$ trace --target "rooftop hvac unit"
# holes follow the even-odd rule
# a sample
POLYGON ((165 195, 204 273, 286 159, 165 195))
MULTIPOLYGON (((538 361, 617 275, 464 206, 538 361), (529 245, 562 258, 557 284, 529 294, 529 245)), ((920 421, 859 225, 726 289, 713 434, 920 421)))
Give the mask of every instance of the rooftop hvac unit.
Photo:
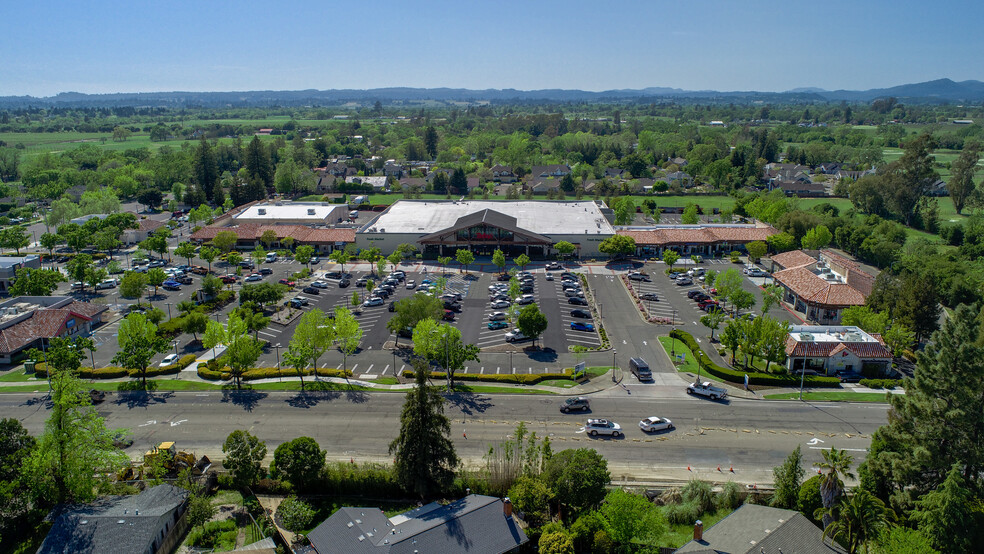
POLYGON ((316 211, 314 208, 308 208, 307 211, 307 215, 315 215, 316 211))
POLYGON ((258 208, 258 215, 262 215, 260 216, 266 215, 266 209, 264 208, 258 208))
POLYGON ((815 339, 811 333, 801 333, 800 337, 801 341, 806 342, 811 342, 815 339))

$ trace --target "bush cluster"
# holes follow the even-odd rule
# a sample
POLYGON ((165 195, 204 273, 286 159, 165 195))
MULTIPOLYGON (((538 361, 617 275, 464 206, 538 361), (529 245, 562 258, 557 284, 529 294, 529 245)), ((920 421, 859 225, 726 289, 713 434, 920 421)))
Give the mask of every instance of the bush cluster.
MULTIPOLYGON (((111 366, 100 368, 94 370, 90 367, 82 366, 78 372, 78 376, 83 379, 107 379, 120 378, 129 376, 134 377, 141 376, 138 371, 130 371, 125 368, 115 366, 111 366)), ((196 356, 191 353, 180 358, 177 363, 162 367, 149 367, 146 371, 146 376, 150 377, 175 374, 195 361, 196 356)), ((40 362, 35 365, 35 374, 37 378, 48 378, 48 373, 47 366, 45 362, 40 362)))
MULTIPOLYGON (((292 368, 263 367, 248 370, 241 376, 242 380, 246 381, 270 378, 293 377, 298 377, 298 372, 292 368)), ((198 364, 197 372, 200 377, 207 380, 229 380, 232 376, 231 369, 227 366, 221 366, 212 360, 198 364)), ((352 377, 352 371, 333 368, 317 368, 317 375, 321 377, 352 377)), ((310 376, 314 374, 314 370, 306 369, 301 373, 305 376, 310 376)))
POLYGON ((859 385, 874 389, 893 389, 899 385, 899 381, 894 379, 860 379, 859 385))
MULTIPOLYGON (((573 380, 572 370, 568 369, 563 373, 523 374, 484 374, 460 373, 455 375, 455 381, 473 381, 533 385, 542 381, 560 379, 573 380)), ((434 371, 430 373, 430 378, 434 380, 446 380, 447 376, 445 372, 434 371)), ((414 372, 410 370, 404 370, 402 374, 404 378, 412 379, 414 376, 414 372)))
MULTIPOLYGON (((739 371, 722 367, 712 362, 689 333, 679 330, 674 330, 669 335, 682 341, 691 351, 700 368, 709 374, 733 383, 743 383, 746 373, 749 379, 749 384, 755 385, 778 386, 792 386, 799 387, 801 378, 791 375, 777 375, 765 373, 739 371)), ((803 381, 804 386, 813 388, 828 387, 836 387, 840 385, 840 381, 836 377, 806 376, 803 381)))

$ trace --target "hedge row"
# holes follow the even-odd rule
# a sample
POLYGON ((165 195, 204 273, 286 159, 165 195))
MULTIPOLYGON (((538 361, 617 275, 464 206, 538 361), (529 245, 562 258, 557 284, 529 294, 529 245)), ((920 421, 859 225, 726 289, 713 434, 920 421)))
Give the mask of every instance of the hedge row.
MULTIPOLYGON (((455 375, 455 381, 471 381, 505 383, 528 385, 533 385, 546 380, 562 379, 567 380, 574 380, 571 370, 565 370, 565 373, 519 374, 484 374, 460 373, 455 375)), ((431 371, 430 378, 436 380, 446 380, 447 376, 445 372, 431 371)), ((402 377, 410 379, 414 378, 414 372, 410 370, 403 370, 402 377)))
MULTIPOLYGON (((739 383, 744 383, 745 374, 749 377, 749 384, 756 385, 800 387, 800 377, 789 375, 779 375, 757 372, 748 372, 735 370, 722 367, 712 362, 689 333, 679 330, 675 330, 670 333, 670 336, 682 341, 691 351, 701 369, 707 373, 730 382, 739 383)), ((840 381, 835 377, 806 376, 803 380, 803 386, 812 388, 835 387, 840 386, 840 381)))
POLYGON ((901 384, 900 380, 890 379, 860 379, 859 385, 874 389, 893 389, 901 384))
MULTIPOLYGON (((270 378, 289 378, 298 377, 297 371, 291 368, 264 367, 247 370, 242 376, 242 380, 246 381, 270 378)), ((227 366, 220 369, 211 368, 205 363, 200 363, 197 372, 200 378, 208 380, 228 380, 232 378, 231 369, 227 366)), ((317 375, 321 377, 352 377, 352 371, 333 368, 317 368, 317 375)), ((304 376, 310 376, 314 374, 313 370, 307 369, 302 372, 304 376)))
MULTIPOLYGON (((110 366, 93 370, 92 368, 83 366, 78 373, 79 377, 85 379, 109 379, 127 377, 141 377, 140 373, 136 371, 131 371, 121 367, 115 366, 110 366)), ((180 358, 178 362, 164 367, 149 367, 146 371, 146 377, 152 377, 164 375, 172 375, 178 373, 184 368, 193 363, 197 357, 191 353, 180 358)), ((48 378, 47 365, 43 362, 35 364, 35 374, 37 378, 48 378)))

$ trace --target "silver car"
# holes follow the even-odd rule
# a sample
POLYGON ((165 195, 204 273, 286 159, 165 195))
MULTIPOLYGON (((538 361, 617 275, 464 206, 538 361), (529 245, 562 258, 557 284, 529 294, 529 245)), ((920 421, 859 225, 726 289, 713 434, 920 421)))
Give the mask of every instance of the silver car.
POLYGON ((587 434, 591 436, 606 435, 614 437, 618 437, 622 435, 620 424, 604 419, 588 419, 585 428, 587 434))

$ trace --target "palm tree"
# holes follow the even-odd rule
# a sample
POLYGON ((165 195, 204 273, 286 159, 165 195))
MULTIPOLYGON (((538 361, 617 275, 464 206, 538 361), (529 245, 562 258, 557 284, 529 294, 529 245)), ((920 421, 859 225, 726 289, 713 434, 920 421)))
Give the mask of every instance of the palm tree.
POLYGON ((835 539, 841 537, 847 545, 849 554, 855 554, 862 545, 872 538, 878 536, 881 531, 887 527, 890 513, 882 501, 864 489, 856 488, 853 497, 842 502, 840 508, 840 517, 825 527, 823 537, 835 539))
POLYGON ((845 450, 832 449, 821 451, 824 460, 813 465, 819 469, 828 471, 822 475, 820 490, 824 511, 822 521, 824 528, 828 527, 835 518, 838 502, 844 491, 844 484, 841 476, 854 480, 854 474, 850 472, 850 467, 853 462, 853 456, 847 454, 845 450))

